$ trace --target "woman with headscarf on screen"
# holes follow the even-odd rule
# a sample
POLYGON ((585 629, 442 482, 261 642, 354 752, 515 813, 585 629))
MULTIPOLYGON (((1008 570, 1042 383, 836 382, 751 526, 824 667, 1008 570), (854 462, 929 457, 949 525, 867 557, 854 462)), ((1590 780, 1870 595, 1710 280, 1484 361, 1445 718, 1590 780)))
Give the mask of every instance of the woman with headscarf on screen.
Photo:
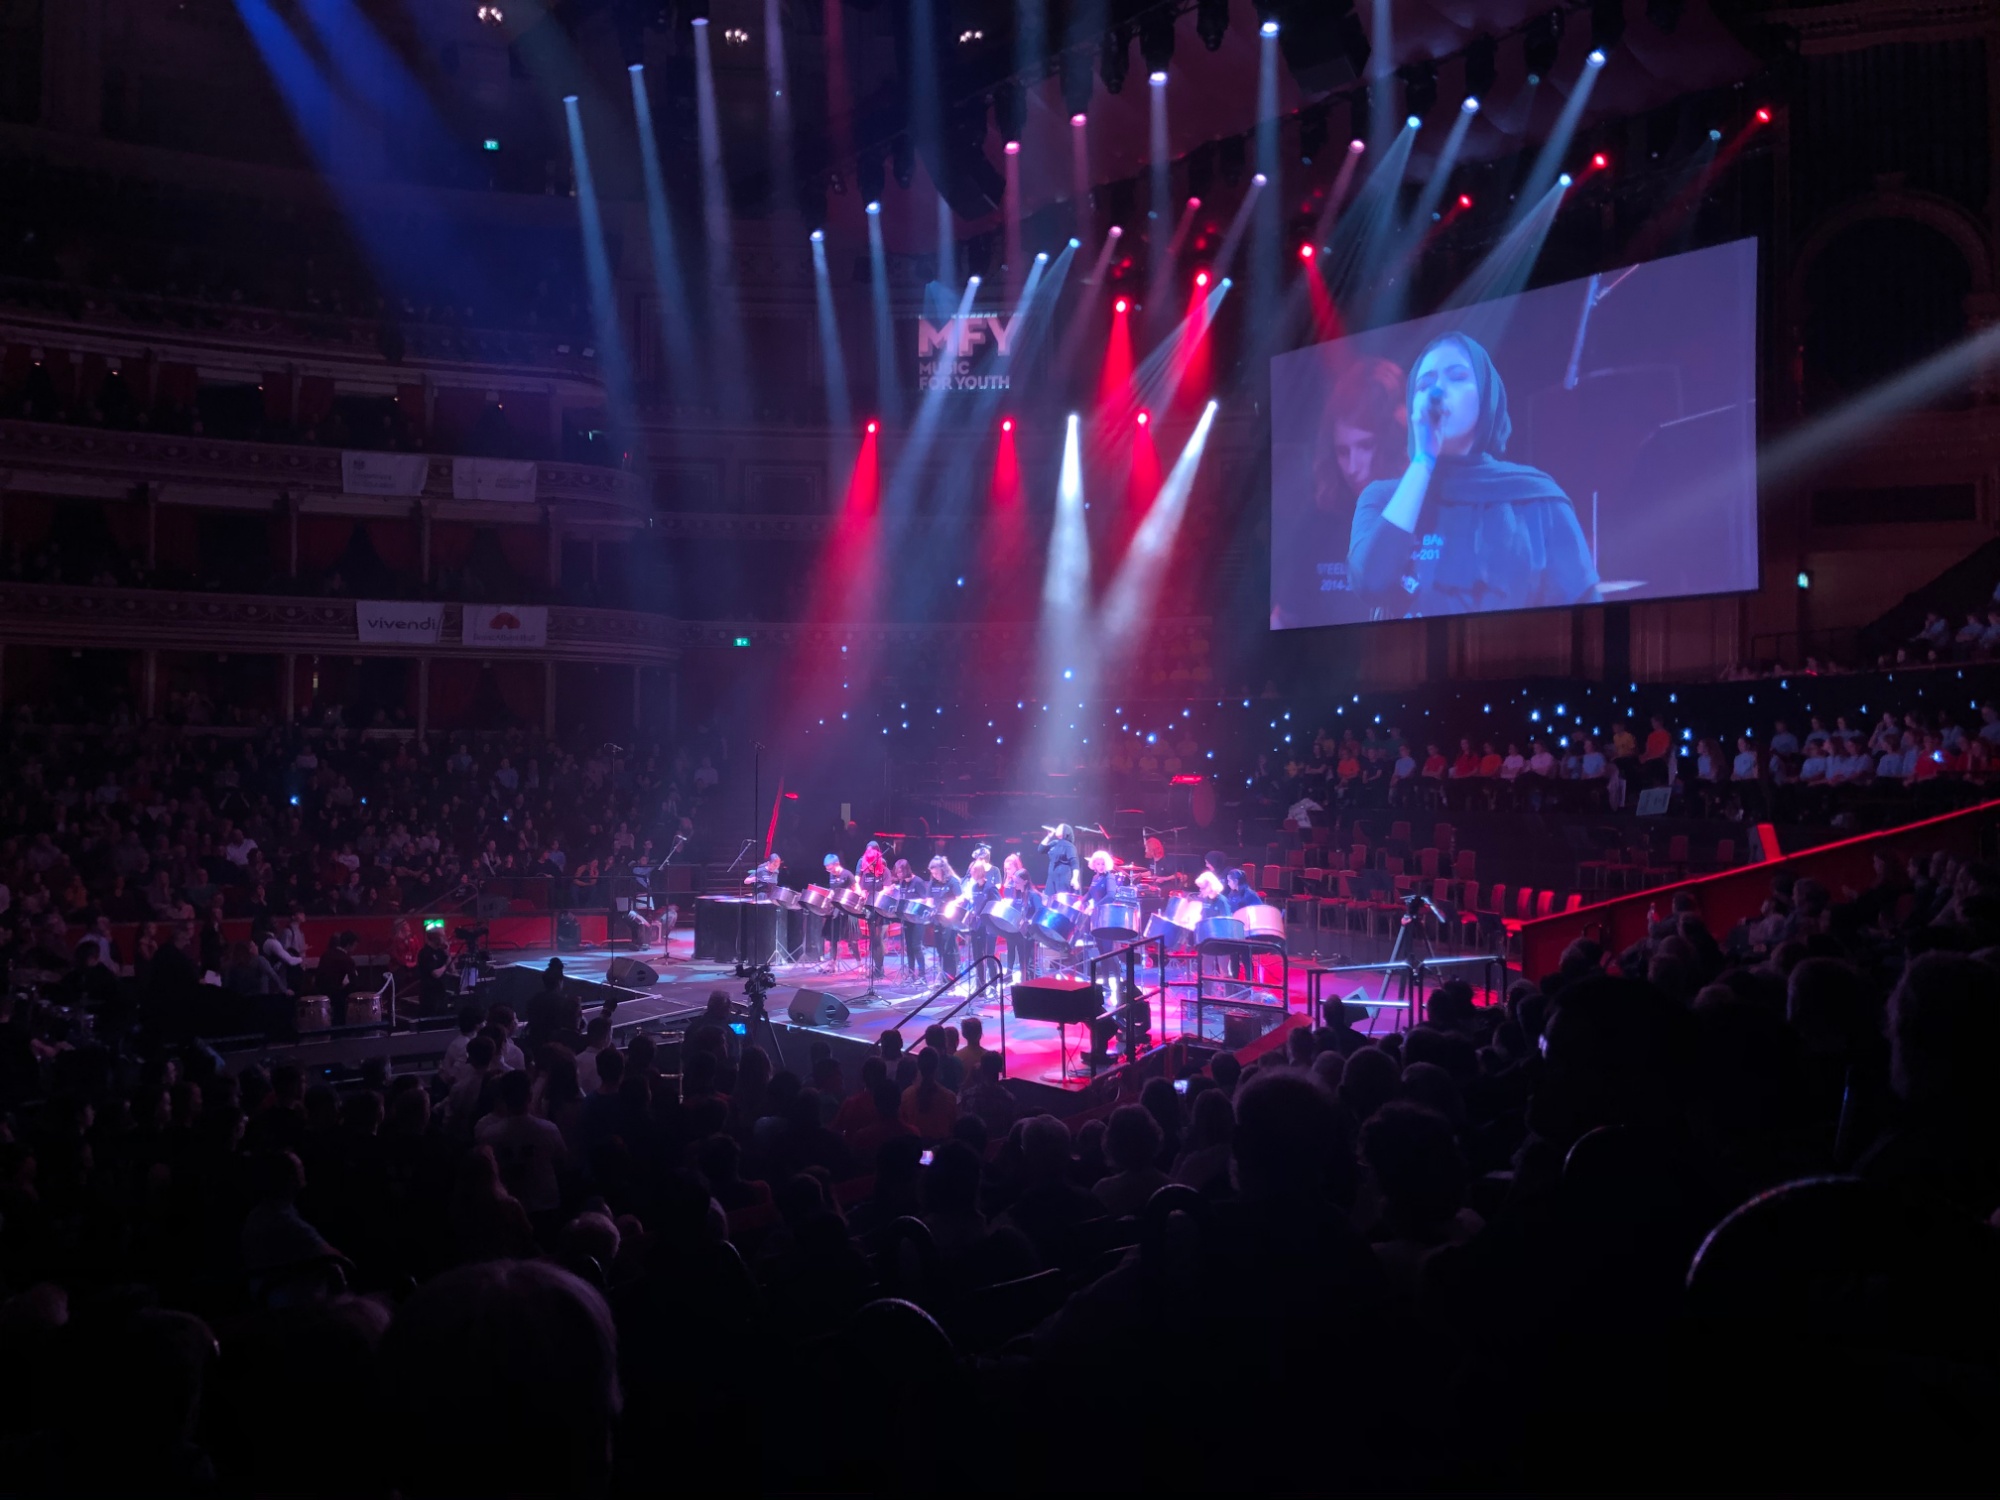
POLYGON ((1366 356, 1341 369, 1325 405, 1319 443, 1313 455, 1313 506, 1293 520, 1294 535, 1284 537, 1276 555, 1277 585, 1273 592, 1272 628, 1325 623, 1349 617, 1346 543, 1358 497, 1370 483, 1399 475, 1407 447, 1403 369, 1388 360, 1366 356))
POLYGON ((1453 331, 1430 341, 1412 369, 1408 386, 1408 465, 1400 479, 1372 483, 1359 498, 1347 558, 1350 585, 1372 618, 1400 618, 1598 602, 1598 575, 1570 499, 1548 473, 1501 458, 1512 432, 1504 384, 1487 351, 1468 335, 1453 331))

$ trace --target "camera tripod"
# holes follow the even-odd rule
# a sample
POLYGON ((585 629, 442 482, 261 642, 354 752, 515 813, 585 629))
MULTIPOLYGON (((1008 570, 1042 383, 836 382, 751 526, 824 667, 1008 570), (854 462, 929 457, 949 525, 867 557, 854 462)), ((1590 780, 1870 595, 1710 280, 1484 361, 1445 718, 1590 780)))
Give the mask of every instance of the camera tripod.
POLYGON ((745 1043, 753 1045, 758 1039, 759 1024, 781 1071, 788 1066, 781 1042, 768 1013, 766 997, 774 983, 767 964, 754 967, 740 966, 737 975, 745 979, 744 989, 747 1003, 747 1015, 745 1025, 745 1043))

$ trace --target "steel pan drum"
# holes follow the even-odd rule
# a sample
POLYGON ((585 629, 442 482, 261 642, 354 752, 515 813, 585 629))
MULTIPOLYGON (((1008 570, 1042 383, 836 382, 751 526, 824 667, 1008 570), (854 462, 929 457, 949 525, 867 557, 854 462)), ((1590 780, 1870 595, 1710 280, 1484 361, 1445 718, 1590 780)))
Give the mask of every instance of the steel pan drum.
POLYGON ((1085 897, 1075 890, 1062 890, 1046 898, 1048 905, 1061 909, 1076 911, 1081 911, 1085 906, 1085 897))
POLYGON ((1009 935, 1019 935, 1023 927, 1030 919, 1030 913, 1025 903, 1019 899, 1008 897, 996 901, 989 906, 984 914, 988 922, 1002 933, 1009 935))
POLYGON ((858 887, 850 886, 839 891, 833 898, 833 904, 839 910, 855 917, 865 917, 870 915, 868 899, 865 893, 858 887))
POLYGON ((1251 941, 1282 945, 1287 941, 1286 922, 1282 909, 1268 904, 1259 904, 1241 908, 1235 915, 1244 927, 1251 941))
POLYGON ((949 899, 937 910, 934 922, 938 926, 955 933, 970 933, 977 925, 979 915, 977 903, 971 898, 961 896, 949 899))
POLYGON ((873 914, 888 920, 894 920, 899 917, 902 904, 902 899, 896 888, 884 886, 875 896, 870 904, 870 909, 873 914))
POLYGON ((803 910, 803 899, 800 892, 788 887, 779 886, 772 888, 772 898, 777 905, 788 910, 803 910))
POLYGON ((1032 921, 1032 934, 1037 941, 1065 951, 1072 947, 1082 924, 1078 913, 1058 907, 1050 907, 1039 913, 1032 921))
POLYGON ((1096 912, 1092 934, 1101 940, 1128 942, 1136 940, 1143 928, 1139 905, 1123 902, 1107 902, 1096 912))
POLYGON ((802 899, 804 909, 824 917, 832 914, 835 909, 833 893, 829 888, 810 884, 805 890, 802 899))
POLYGON ((913 897, 901 900, 899 918, 905 926, 929 926, 936 922, 936 903, 927 898, 913 897))
POLYGON ((1235 916, 1211 916, 1202 920, 1195 929, 1195 939, 1198 946, 1214 943, 1240 943, 1246 940, 1247 930, 1244 923, 1235 916))

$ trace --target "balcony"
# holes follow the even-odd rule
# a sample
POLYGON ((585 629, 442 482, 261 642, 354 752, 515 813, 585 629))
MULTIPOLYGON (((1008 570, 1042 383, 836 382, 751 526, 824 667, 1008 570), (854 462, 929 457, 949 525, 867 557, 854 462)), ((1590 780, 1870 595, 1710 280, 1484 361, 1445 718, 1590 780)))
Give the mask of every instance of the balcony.
MULTIPOLYGON (((339 497, 342 508, 359 507, 406 515, 413 500, 343 494, 341 450, 316 446, 237 441, 196 436, 0 419, 0 489, 104 499, 126 499, 141 482, 155 487, 157 498, 166 503, 272 504, 282 495, 309 504, 339 497)), ((648 479, 644 475, 574 463, 536 461, 536 505, 565 521, 640 524, 651 514, 648 479)), ((432 456, 421 500, 453 504, 453 458, 432 456)), ((489 502, 485 509, 519 518, 524 506, 489 502)))

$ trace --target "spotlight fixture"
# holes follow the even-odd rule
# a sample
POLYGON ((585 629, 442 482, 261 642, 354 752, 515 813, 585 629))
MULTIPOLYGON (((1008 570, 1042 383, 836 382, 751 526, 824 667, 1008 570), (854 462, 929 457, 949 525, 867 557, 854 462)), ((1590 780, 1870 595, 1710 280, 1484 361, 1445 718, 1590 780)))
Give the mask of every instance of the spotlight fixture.
POLYGON ((1268 40, 1278 37, 1280 30, 1279 23, 1275 20, 1266 20, 1260 24, 1260 35, 1268 40))
POLYGON ((495 4, 481 4, 476 8, 475 17, 480 24, 496 26, 504 24, 505 18, 503 8, 495 4))
POLYGON ((1121 91, 1128 76, 1130 32, 1128 28, 1121 26, 1112 29, 1105 34, 1100 45, 1099 72, 1108 92, 1116 94, 1121 91))
POLYGON ((705 26, 709 24, 710 16, 710 0, 686 0, 681 10, 688 18, 692 26, 705 26))
POLYGON ((1718 129, 1712 128, 1707 132, 1709 140, 1713 143, 1721 142, 1722 137, 1722 132, 1718 129))
POLYGON ((1136 420, 1137 425, 1143 427, 1149 425, 1150 421, 1150 416, 1148 412, 1142 410, 1137 413, 1136 420))
POLYGON ((973 274, 968 277, 968 286, 973 287, 980 285, 982 278, 977 274, 973 274))
POLYGON ((959 34, 958 41, 961 46, 969 46, 984 40, 984 31, 979 29, 966 29, 959 34))
POLYGON ((1072 127, 1081 128, 1087 124, 1087 114, 1079 112, 1072 115, 1070 121, 1072 127))
POLYGON ((1457 205, 1459 209, 1464 210, 1470 209, 1473 205, 1473 200, 1471 196, 1467 194, 1460 194, 1457 199, 1457 205))
POLYGON ((1600 68, 1604 66, 1607 60, 1607 53, 1601 49, 1593 49, 1587 56, 1586 61, 1588 65, 1594 68, 1600 68))
POLYGON ((1218 51, 1224 40, 1229 22, 1228 0, 1198 0, 1195 30, 1206 48, 1211 52, 1218 51))
POLYGON ((1303 261, 1310 262, 1314 257, 1316 252, 1313 246, 1309 243, 1299 245, 1299 258, 1303 261))
POLYGON ((1558 58, 1566 15, 1560 10, 1551 10, 1529 22, 1524 34, 1524 56, 1529 82, 1538 84, 1554 67, 1558 58))
POLYGON ((824 230, 815 228, 811 233, 809 237, 811 242, 815 244, 820 244, 824 242, 824 230))
POLYGON ((872 435, 878 433, 878 422, 872 418, 866 424, 865 429, 866 433, 872 435))
POLYGON ((1068 241, 1068 246, 1072 251, 1081 247, 1081 240, 1075 237, 1071 237, 1068 241))
POLYGON ((1321 105, 1302 111, 1299 117, 1299 149, 1302 162, 1309 165, 1325 150, 1329 135, 1327 106, 1321 105))
POLYGON ((1468 115, 1474 115, 1478 113, 1481 107, 1480 100, 1474 96, 1468 96, 1463 101, 1461 105, 1462 112, 1468 115))
POLYGON ((1084 48, 1073 48, 1062 53, 1059 60, 1059 74, 1064 105, 1071 118, 1072 125, 1080 126, 1085 122, 1095 86, 1095 79, 1090 52, 1084 48))
POLYGON ((1012 417, 1007 417, 1002 419, 1001 426, 1001 430, 1005 433, 1012 433, 1014 425, 1012 417))
POLYGON ((1348 153, 1357 155, 1366 152, 1366 141, 1356 136, 1348 144, 1348 153))
POLYGON ((1566 189, 1573 185, 1573 179, 1570 173, 1565 172, 1558 175, 1557 183, 1559 187, 1566 189))
POLYGON ((1198 196, 1190 196, 1187 201, 1186 206, 1188 211, 1199 210, 1202 199, 1198 196))
MULTIPOLYGON (((1622 38, 1625 28, 1624 0, 1590 0, 1590 37, 1593 54, 1607 54, 1616 47, 1622 38)), ((1602 57, 1596 57, 1594 65, 1602 66, 1602 57)))
POLYGON ((1142 57, 1155 82, 1163 82, 1175 51, 1175 6, 1157 6, 1146 13, 1139 22, 1139 44, 1142 57))
POLYGON ((1026 130, 1027 98, 1025 91, 1011 79, 995 86, 992 96, 993 119, 1004 140, 1011 143, 1018 143, 1026 130))
POLYGON ((575 94, 567 94, 562 97, 562 102, 567 106, 577 104, 579 96, 575 94))
POLYGON ((1770 124, 1773 117, 1772 112, 1768 107, 1759 107, 1754 113, 1753 118, 1757 124, 1770 124))
POLYGON ((1207 270, 1202 270, 1197 272, 1194 278, 1194 283, 1197 288, 1206 288, 1209 282, 1209 276, 1207 270))
POLYGON ((1109 237, 1113 239, 1120 238, 1124 232, 1121 225, 1114 224, 1109 228, 1108 233, 1109 237))
POLYGON ((1476 37, 1466 48, 1464 65, 1466 94, 1474 100, 1481 99, 1493 90, 1497 76, 1497 42, 1490 34, 1476 37))
POLYGON ((1436 64, 1426 61, 1408 65, 1397 71, 1403 83, 1404 106, 1408 115, 1419 119, 1430 111, 1437 99, 1436 64))
POLYGON ((1149 84, 1156 87, 1164 86, 1168 80, 1168 73, 1164 70, 1154 70, 1149 75, 1149 84))
POLYGON ((1268 181, 1266 174, 1260 172, 1253 175, 1251 179, 1252 187, 1261 188, 1267 185, 1268 181))
POLYGON ((1605 170, 1609 164, 1608 156, 1602 152, 1592 154, 1591 165, 1594 170, 1605 170))
POLYGON ((721 34, 726 45, 739 46, 747 45, 751 39, 749 31, 743 27, 733 26, 725 29, 721 34))
POLYGON ((1119 297, 1113 302, 1114 313, 1123 314, 1129 311, 1129 304, 1127 299, 1123 297, 1119 297))
POLYGON ((1421 128, 1422 121, 1417 115, 1413 114, 1406 117, 1405 125, 1407 129, 1413 130, 1417 130, 1421 128))
POLYGON ((1004 155, 1015 156, 1019 154, 1021 148, 1019 140, 1009 139, 1003 145, 1004 155))
POLYGON ((871 200, 866 205, 865 211, 870 215, 879 215, 881 210, 881 203, 877 200, 871 200))

